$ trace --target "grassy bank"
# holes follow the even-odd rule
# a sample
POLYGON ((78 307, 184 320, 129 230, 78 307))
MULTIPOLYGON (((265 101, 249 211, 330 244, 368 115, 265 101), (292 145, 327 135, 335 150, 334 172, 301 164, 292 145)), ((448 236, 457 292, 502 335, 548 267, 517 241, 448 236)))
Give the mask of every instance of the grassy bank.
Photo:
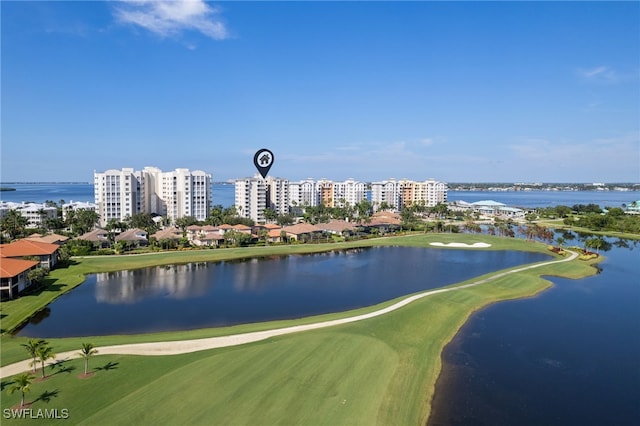
MULTIPOLYGON (((242 346, 165 357, 97 356, 90 361, 96 375, 83 381, 77 377, 82 371, 82 360, 70 360, 55 368, 49 368, 50 379, 35 384, 26 399, 33 402, 32 409, 67 408, 69 412, 68 424, 166 424, 169 419, 174 424, 424 424, 429 413, 435 382, 440 370, 440 353, 473 311, 497 301, 534 295, 551 285, 539 275, 559 275, 576 278, 595 272, 585 262, 574 261, 521 272, 476 287, 430 296, 389 314, 359 322, 326 329, 284 336, 242 346)), ((202 337, 268 328, 310 321, 306 319, 199 331, 138 336, 112 336, 76 339, 49 339, 56 351, 78 348, 80 341, 90 341, 98 345, 139 341, 171 340, 202 337)), ((490 242, 493 249, 507 249, 545 251, 545 246, 520 241, 482 236, 419 235, 382 241, 367 241, 368 244, 428 245, 431 241, 490 242)), ((19 354, 21 339, 4 336, 2 342, 3 365, 6 357, 24 359, 19 354)), ((3 379, 2 409, 10 407, 19 402, 19 394, 8 395, 6 388, 11 380, 3 379)), ((7 424, 39 423, 37 419, 27 421, 6 420, 7 424)), ((323 320, 346 315, 341 313, 323 316, 323 320)), ((357 310, 362 313, 374 308, 357 310)))
POLYGON ((588 234, 612 237, 616 238, 625 239, 640 240, 640 234, 635 233, 611 231, 598 231, 572 225, 565 225, 563 219, 540 219, 533 222, 541 226, 559 230, 566 230, 588 234))

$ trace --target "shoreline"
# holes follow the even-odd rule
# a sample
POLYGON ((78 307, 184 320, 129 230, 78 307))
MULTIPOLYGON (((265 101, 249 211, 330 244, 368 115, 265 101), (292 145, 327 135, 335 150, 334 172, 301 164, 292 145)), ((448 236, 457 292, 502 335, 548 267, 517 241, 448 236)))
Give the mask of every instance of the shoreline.
MULTIPOLYGON (((275 338, 268 343, 255 343, 244 346, 243 353, 258 350, 268 350, 263 348, 286 347, 287 343, 300 344, 309 340, 316 341, 318 337, 328 334, 332 336, 339 336, 345 333, 350 335, 355 331, 364 329, 379 334, 379 327, 390 327, 391 334, 386 337, 381 335, 375 339, 393 346, 401 357, 409 356, 404 362, 410 364, 404 367, 398 378, 394 378, 387 393, 392 399, 381 406, 375 405, 369 408, 375 411, 380 410, 379 418, 395 419, 405 418, 407 424, 418 422, 424 425, 430 416, 435 393, 435 388, 443 368, 442 353, 445 348, 474 313, 490 305, 499 301, 531 297, 545 290, 549 286, 548 281, 540 277, 547 275, 559 275, 574 278, 592 273, 593 268, 585 268, 588 264, 584 262, 573 262, 564 264, 575 266, 559 267, 550 266, 548 270, 533 273, 517 274, 526 270, 545 266, 550 263, 567 262, 572 259, 555 256, 551 260, 528 265, 514 267, 505 271, 498 271, 468 280, 443 289, 428 290, 428 292, 443 292, 451 296, 439 296, 435 298, 425 298, 423 293, 404 297, 400 300, 391 301, 382 307, 378 305, 374 308, 376 312, 384 311, 392 305, 396 305, 416 296, 415 303, 406 302, 406 308, 387 312, 389 316, 381 315, 376 319, 372 316, 375 312, 367 312, 364 308, 356 312, 365 312, 358 321, 352 320, 343 326, 333 320, 340 317, 343 313, 321 316, 322 319, 329 319, 324 323, 332 323, 333 331, 320 331, 292 334, 285 341, 282 337, 268 336, 275 338), (455 307, 452 312, 446 311, 444 313, 453 313, 455 326, 450 328, 451 323, 443 327, 435 322, 436 330, 429 332, 437 336, 440 330, 448 330, 446 336, 438 337, 431 342, 440 342, 429 350, 437 349, 437 351, 429 354, 426 358, 423 354, 414 359, 416 354, 411 355, 403 352, 406 343, 398 342, 393 343, 395 334, 417 333, 415 337, 424 335, 415 325, 417 320, 423 323, 425 313, 427 318, 426 323, 434 320, 446 323, 447 316, 441 316, 443 301, 445 305, 455 307), (421 402, 415 401, 421 408, 406 400, 399 400, 391 395, 408 394, 418 394, 422 396, 421 402), (470 304, 459 304, 461 300, 469 300, 470 296, 476 301, 470 304), (489 286, 473 287, 491 280, 493 285, 489 286), (425 363, 423 359, 431 359, 434 361, 425 363), (359 321, 362 319, 369 319, 369 321, 359 321), (432 311, 431 306, 438 309, 432 311), (526 284, 523 288, 520 284, 526 284), (465 306, 471 309, 466 310, 465 306), (504 278, 509 276, 513 278, 504 278)), ((178 345, 174 339, 179 333, 167 333, 160 335, 143 335, 126 338, 122 336, 108 336, 104 338, 82 338, 52 339, 55 346, 61 350, 59 357, 66 352, 77 353, 68 349, 77 347, 77 342, 89 340, 95 343, 98 348, 106 351, 98 354, 102 361, 116 362, 122 360, 120 356, 107 354, 112 350, 106 348, 118 342, 127 342, 134 343, 138 341, 156 342, 160 337, 170 337, 164 341, 169 347, 178 345)), ((443 241, 458 242, 463 239, 471 243, 481 240, 490 241, 501 246, 489 248, 492 250, 515 250, 527 248, 531 251, 547 252, 539 245, 535 245, 519 241, 512 242, 496 237, 489 238, 473 236, 453 235, 434 235, 426 237, 422 235, 414 235, 408 240, 403 240, 410 245, 427 248, 430 241, 443 241), (509 243, 505 248, 504 243, 509 243)), ((254 325, 247 327, 234 327, 214 332, 219 336, 240 330, 256 332, 256 327, 263 331, 264 324, 254 325)), ((209 352, 202 348, 200 354, 213 362, 213 358, 218 358, 229 352, 225 350, 209 352)), ((305 320, 292 321, 266 324, 271 327, 278 326, 293 328, 292 323, 304 324, 305 320)), ((190 336, 211 337, 212 330, 197 331, 186 333, 190 336)), ((13 346, 18 346, 25 338, 16 338, 12 343, 11 338, 3 337, 4 342, 9 342, 13 346)), ((157 356, 164 363, 173 365, 176 361, 172 361, 173 356, 157 356)), ((366 378, 344 377, 347 382, 355 380, 357 384, 365 382, 366 378)), ((140 360, 135 362, 146 364, 145 357, 133 357, 140 360)), ((312 358, 308 360, 311 365, 322 361, 312 358)), ((3 345, 3 354, 10 349, 8 345, 3 345)), ((22 355, 20 359, 24 358, 22 351, 19 347, 16 353, 22 355)), ((144 404, 152 404, 153 401, 145 399, 144 404)), ((229 385, 233 388, 236 386, 235 381, 229 385)), ((127 344, 130 349, 135 345, 127 344)), ((135 361, 128 359, 127 364, 135 361)), ((339 362, 351 362, 346 359, 339 362)), ((95 377, 99 378, 102 372, 95 377)), ((293 332, 305 330, 300 329, 293 332)), ((79 361, 68 361, 73 363, 79 361)))
MULTIPOLYGON (((247 344, 264 340, 273 337, 306 331, 319 329, 366 320, 392 312, 428 296, 471 288, 520 272, 550 265, 573 261, 578 257, 578 253, 569 250, 570 257, 513 268, 506 271, 492 274, 488 277, 462 285, 457 284, 448 287, 426 291, 406 297, 390 306, 368 313, 332 320, 261 331, 200 339, 126 344, 101 347, 96 348, 102 355, 128 355, 161 356, 182 354, 247 344)), ((27 359, 16 363, 0 367, 0 378, 5 378, 29 370, 31 359, 27 359)), ((61 353, 57 355, 65 360, 77 358, 77 353, 71 351, 61 353)), ((51 361, 48 365, 55 364, 61 360, 51 361)), ((473 312, 470 312, 464 323, 473 312)), ((458 328, 451 338, 458 332, 458 328)))

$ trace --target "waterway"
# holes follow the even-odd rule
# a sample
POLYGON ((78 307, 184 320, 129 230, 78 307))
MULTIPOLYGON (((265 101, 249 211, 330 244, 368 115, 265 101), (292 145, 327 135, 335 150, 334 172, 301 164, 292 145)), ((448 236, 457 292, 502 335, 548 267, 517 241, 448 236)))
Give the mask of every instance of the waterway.
MULTIPOLYGON (((594 203, 603 206, 619 207, 640 200, 640 191, 490 191, 450 191, 448 195, 449 201, 461 201, 473 202, 483 200, 493 200, 511 206, 530 208, 537 207, 551 207, 559 205, 572 206, 576 204, 587 204, 594 203)), ((14 191, 0 192, 0 201, 21 202, 26 201, 42 203, 48 200, 58 202, 62 199, 66 202, 75 201, 94 202, 93 184, 6 184, 5 186, 17 189, 14 191)), ((215 183, 213 187, 213 205, 218 204, 224 207, 229 207, 235 204, 234 184, 215 183)))
POLYGON ((401 296, 458 282, 503 268, 549 259, 547 255, 537 253, 496 251, 449 250, 403 247, 380 247, 306 255, 295 255, 238 261, 167 266, 92 275, 80 286, 57 299, 19 331, 18 335, 41 338, 140 333, 191 329, 304 317, 372 305, 401 296))
POLYGON ((443 371, 437 383, 430 426, 483 425, 491 426, 510 425, 640 425, 640 280, 637 242, 627 241, 628 248, 614 246, 605 254, 606 260, 599 265, 601 273, 585 279, 575 280, 546 277, 554 283, 554 287, 534 298, 498 303, 474 314, 443 352, 443 371))

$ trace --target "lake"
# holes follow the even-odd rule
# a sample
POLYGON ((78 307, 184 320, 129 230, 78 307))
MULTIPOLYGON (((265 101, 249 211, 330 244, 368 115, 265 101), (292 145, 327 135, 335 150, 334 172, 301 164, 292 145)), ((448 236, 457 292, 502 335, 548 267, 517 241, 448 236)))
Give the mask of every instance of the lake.
POLYGON ((191 329, 303 317, 369 306, 401 296, 458 282, 499 269, 550 259, 547 255, 538 253, 494 251, 450 250, 402 247, 380 247, 306 255, 275 256, 269 258, 169 266, 91 275, 82 285, 57 299, 19 331, 17 335, 41 338, 154 332, 191 329))
POLYGON ((573 280, 550 277, 555 286, 534 298, 495 304, 473 315, 443 352, 443 371, 437 383, 430 426, 480 425, 495 426, 506 425, 640 425, 640 281, 637 242, 629 241, 629 248, 615 247, 605 253, 606 260, 600 264, 601 271, 598 275, 579 280, 573 280))

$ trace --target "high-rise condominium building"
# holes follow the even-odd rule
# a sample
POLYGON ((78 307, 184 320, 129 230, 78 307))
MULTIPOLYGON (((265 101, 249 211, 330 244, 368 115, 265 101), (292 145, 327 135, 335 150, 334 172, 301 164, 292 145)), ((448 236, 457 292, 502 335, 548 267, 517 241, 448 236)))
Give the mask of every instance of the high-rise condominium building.
POLYGON ((235 180, 235 206, 237 211, 240 216, 251 219, 257 223, 264 223, 266 219, 263 211, 267 208, 274 210, 279 215, 284 215, 289 213, 289 180, 275 177, 262 178, 258 174, 251 178, 243 178, 235 180))
POLYGON ((285 215, 289 213, 290 200, 289 187, 289 181, 286 179, 268 177, 265 179, 266 193, 266 201, 267 207, 275 211, 279 215, 285 215))
POLYGON ((357 181, 351 178, 341 182, 336 182, 322 178, 316 183, 317 198, 320 203, 327 207, 343 207, 347 205, 354 205, 366 199, 366 187, 365 183, 357 181))
POLYGON ((423 181, 414 181, 403 179, 398 181, 394 179, 390 179, 379 182, 373 182, 371 185, 371 200, 375 210, 380 209, 380 206, 385 204, 390 207, 396 210, 400 210, 404 207, 419 203, 428 207, 432 207, 439 203, 443 203, 447 201, 447 184, 430 179, 423 181))
POLYGON ((298 208, 308 206, 313 207, 318 206, 320 202, 319 195, 317 188, 317 182, 311 178, 297 182, 289 182, 289 201, 292 208, 298 208))
POLYGON ((100 223, 103 227, 110 219, 123 220, 139 213, 147 213, 165 216, 172 222, 179 218, 191 216, 199 220, 204 220, 208 217, 212 200, 212 176, 202 171, 189 171, 189 169, 179 169, 169 172, 163 172, 159 169, 154 167, 146 167, 141 171, 135 171, 129 167, 121 170, 108 170, 102 173, 94 172, 94 190, 96 210, 100 217, 100 223))
POLYGON ((366 199, 366 187, 365 183, 349 179, 343 182, 336 182, 325 179, 318 180, 308 179, 297 182, 291 182, 286 179, 268 177, 264 179, 257 175, 252 178, 244 178, 236 180, 235 187, 235 205, 240 215, 251 219, 258 223, 264 222, 264 208, 272 208, 277 214, 282 215, 290 213, 301 214, 305 207, 314 207, 322 204, 328 207, 340 207, 348 205, 352 206, 366 199))
POLYGON ((265 219, 264 214, 264 210, 267 206, 266 195, 266 186, 265 179, 257 175, 255 176, 235 180, 235 206, 239 216, 251 219, 258 223, 264 223, 265 219))

